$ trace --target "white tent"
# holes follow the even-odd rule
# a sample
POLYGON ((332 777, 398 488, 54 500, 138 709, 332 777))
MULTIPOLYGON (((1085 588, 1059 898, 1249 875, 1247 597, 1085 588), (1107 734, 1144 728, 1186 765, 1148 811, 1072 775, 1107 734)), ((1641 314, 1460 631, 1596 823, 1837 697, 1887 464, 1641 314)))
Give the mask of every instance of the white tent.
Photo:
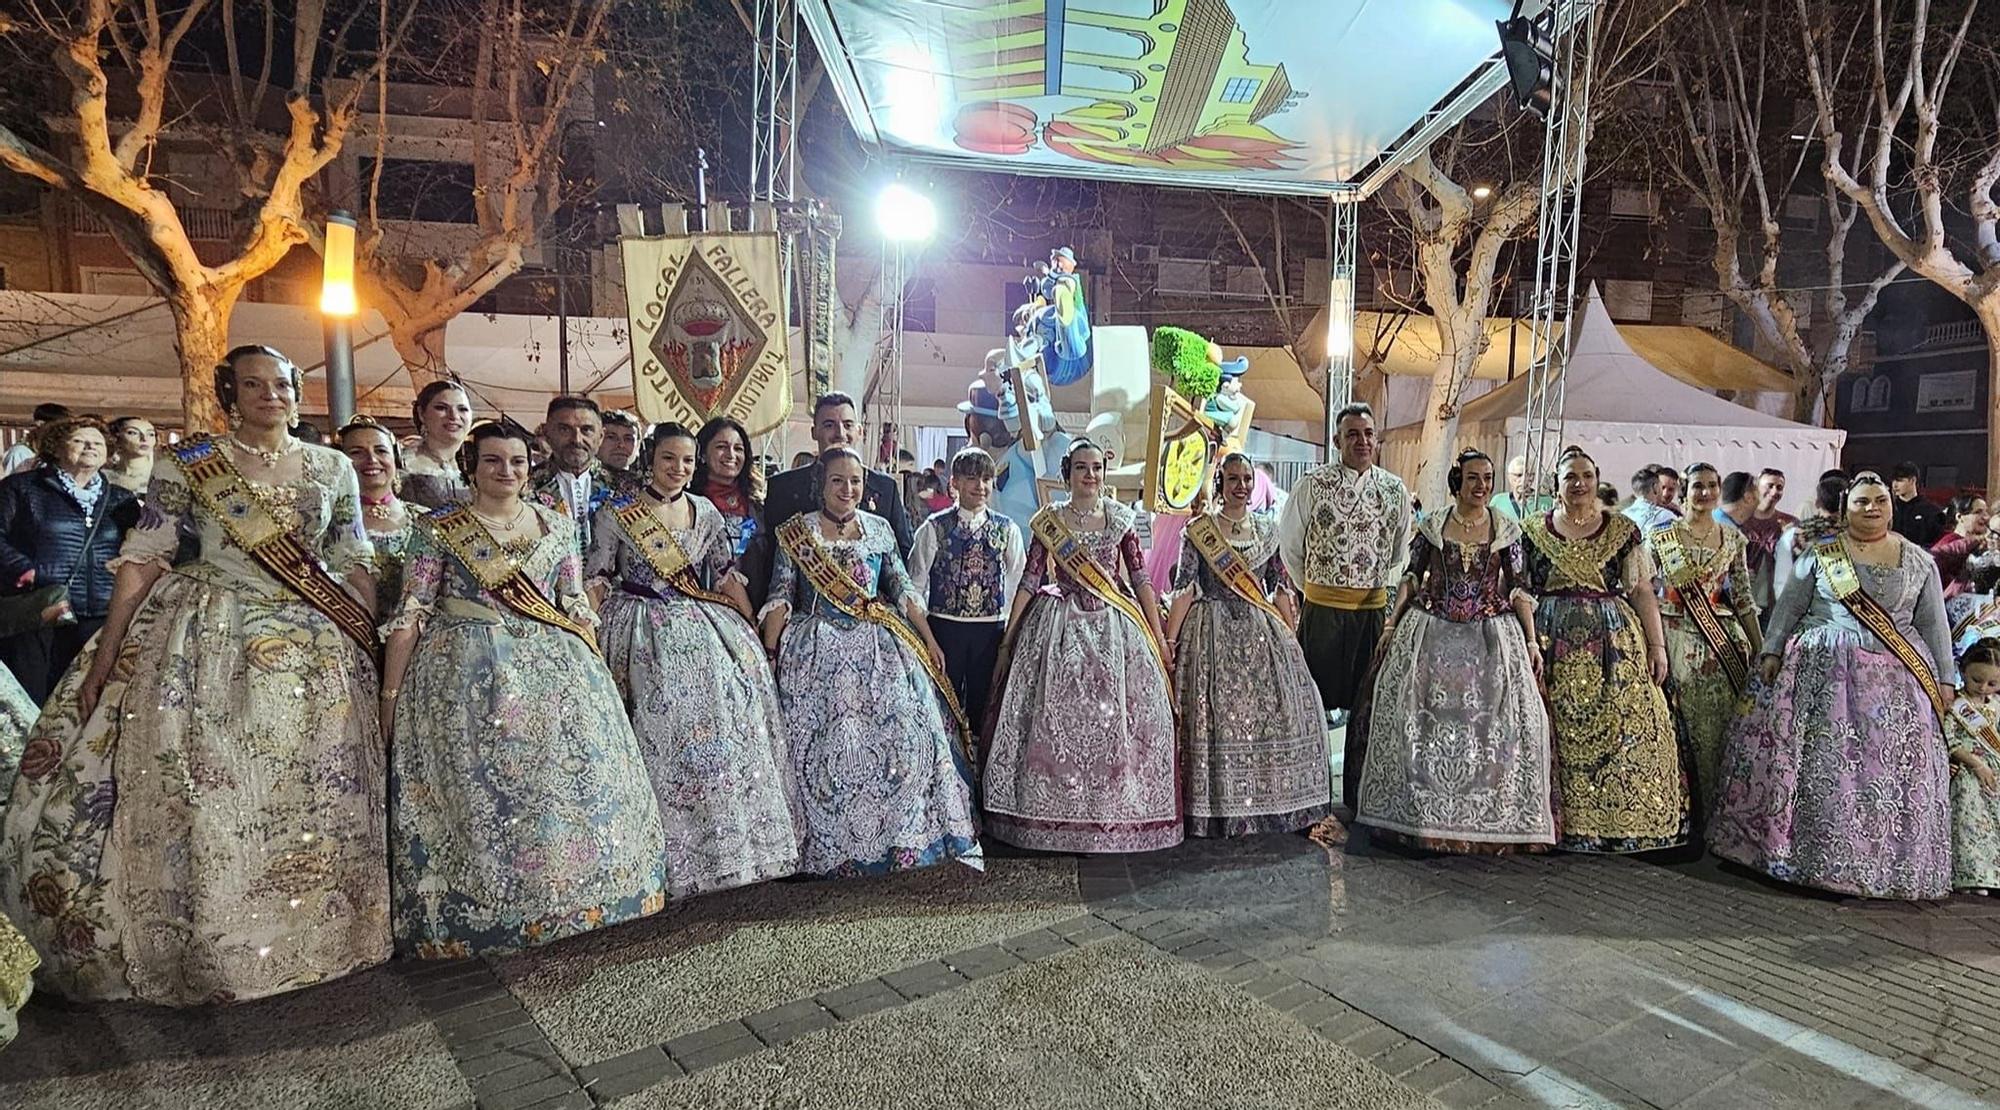
MULTIPOLYGON (((1785 471, 1796 499, 1809 496, 1814 478, 1839 464, 1845 431, 1801 424, 1739 405, 1676 379, 1636 354, 1612 323, 1594 286, 1588 295, 1567 368, 1560 442, 1548 445, 1552 454, 1568 443, 1582 446, 1599 465, 1601 478, 1627 493, 1631 474, 1647 464, 1664 463, 1679 467, 1707 461, 1723 473, 1774 468, 1785 471)), ((1463 406, 1459 429, 1459 442, 1503 460, 1526 449, 1528 378, 1524 375, 1463 406)), ((1393 428, 1385 440, 1385 464, 1409 482, 1418 468, 1422 425, 1420 421, 1393 428)))

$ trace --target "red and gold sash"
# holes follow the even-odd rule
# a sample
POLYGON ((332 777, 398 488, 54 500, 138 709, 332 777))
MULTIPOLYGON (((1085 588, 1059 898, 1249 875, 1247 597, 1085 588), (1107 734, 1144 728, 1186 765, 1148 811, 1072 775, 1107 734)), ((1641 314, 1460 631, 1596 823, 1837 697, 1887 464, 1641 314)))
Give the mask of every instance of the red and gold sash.
POLYGON ((636 549, 656 574, 686 596, 723 607, 741 617, 741 612, 727 595, 701 587, 692 560, 673 534, 653 510, 648 500, 632 495, 624 495, 612 500, 610 506, 636 549))
POLYGON ((376 642, 374 622, 366 607, 343 588, 294 534, 275 518, 264 504, 250 492, 247 481, 215 441, 204 436, 171 448, 193 496, 215 517, 226 534, 272 576, 329 619, 360 646, 372 652, 376 642))
POLYGON ((465 505, 452 505, 432 512, 425 517, 441 544, 470 572, 481 588, 523 616, 557 627, 578 636, 594 651, 600 650, 591 628, 571 618, 545 596, 528 577, 516 559, 512 557, 465 505))
POLYGON ((1728 637, 1704 583, 1705 576, 1714 559, 1721 559, 1727 551, 1726 537, 1708 565, 1698 564, 1682 539, 1682 524, 1675 522, 1656 529, 1650 537, 1658 555, 1663 577, 1673 597, 1687 613, 1723 669, 1734 691, 1740 696, 1748 689, 1749 664, 1739 646, 1728 637))
POLYGON ((1199 514, 1190 519, 1184 534, 1212 573, 1240 598, 1283 623, 1283 617, 1263 592, 1261 584, 1243 556, 1227 539, 1213 514, 1199 514))
POLYGON ((1982 708, 1961 695, 1951 707, 1951 716, 1973 736, 1983 741, 1996 754, 2000 754, 2000 730, 1982 708))
POLYGON ((818 535, 810 514, 794 517, 776 529, 775 536, 785 553, 823 599, 846 616, 884 627, 908 647, 932 680, 949 711, 968 763, 977 761, 969 723, 948 676, 944 674, 915 630, 886 601, 864 594, 847 569, 836 561, 818 535))
POLYGON ((1088 549, 1060 518, 1057 507, 1051 506, 1038 511, 1031 520, 1030 529, 1050 556, 1067 572, 1069 577, 1107 605, 1131 620, 1159 663, 1163 674, 1171 676, 1162 650, 1137 603, 1120 590, 1114 576, 1097 562, 1088 549))
POLYGON ((1855 565, 1841 535, 1836 534, 1817 541, 1814 548, 1819 566, 1836 598, 1867 628, 1881 640, 1916 679, 1934 706, 1941 726, 1944 718, 1952 711, 1930 668, 1915 648, 1895 625, 1892 617, 1862 586, 1855 565))

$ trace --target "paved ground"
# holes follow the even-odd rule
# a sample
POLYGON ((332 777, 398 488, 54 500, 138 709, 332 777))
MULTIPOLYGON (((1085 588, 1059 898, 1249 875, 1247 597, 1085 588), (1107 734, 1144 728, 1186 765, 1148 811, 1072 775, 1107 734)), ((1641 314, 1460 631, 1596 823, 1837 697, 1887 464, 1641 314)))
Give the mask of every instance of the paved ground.
POLYGON ((29 1006, 20 1043, 0 1056, 0 1105, 12 1107, 484 1107, 1044 1108, 1347 1107, 1968 1107, 2000 1104, 2000 904, 1969 897, 1930 907, 1889 906, 1811 897, 1703 863, 1670 867, 1612 858, 1425 859, 1277 835, 1122 858, 997 858, 984 876, 959 866, 854 883, 781 883, 699 899, 658 918, 505 960, 392 966, 299 994, 219 1011, 29 1006))

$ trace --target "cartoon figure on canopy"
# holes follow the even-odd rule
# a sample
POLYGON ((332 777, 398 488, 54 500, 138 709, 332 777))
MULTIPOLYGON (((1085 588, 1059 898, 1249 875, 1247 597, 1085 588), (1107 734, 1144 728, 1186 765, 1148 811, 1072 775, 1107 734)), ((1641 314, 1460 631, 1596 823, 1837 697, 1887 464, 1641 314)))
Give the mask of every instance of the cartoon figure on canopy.
POLYGON ((1042 506, 1037 484, 1043 476, 1054 480, 1071 439, 1057 421, 1046 380, 1035 364, 1007 366, 1009 350, 997 349, 987 354, 984 370, 968 389, 968 400, 959 404, 969 440, 994 455, 997 472, 992 500, 995 510, 1011 518, 1028 519, 1042 506), (1017 399, 1026 396, 1025 407, 1017 399))
POLYGON ((1082 379, 1091 369, 1091 325, 1073 250, 1065 246, 1052 251, 1047 264, 1038 264, 1036 275, 1024 280, 1031 298, 1027 307, 1027 333, 1010 359, 1016 366, 1038 355, 1053 385, 1067 385, 1082 379))

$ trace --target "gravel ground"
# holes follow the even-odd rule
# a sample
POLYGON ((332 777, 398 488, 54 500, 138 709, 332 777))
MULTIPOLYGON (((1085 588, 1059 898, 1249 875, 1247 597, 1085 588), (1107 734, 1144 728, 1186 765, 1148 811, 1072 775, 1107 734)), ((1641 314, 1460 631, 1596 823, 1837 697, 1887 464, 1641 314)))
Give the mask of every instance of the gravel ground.
POLYGON ((1117 937, 896 1009, 809 1035, 768 1054, 745 1058, 618 1100, 614 1110, 685 1110, 742 1107, 776 1110, 1198 1110, 1205 1108, 1310 1108, 1314 1110, 1437 1110, 1439 1104, 1199 969, 1130 938, 1117 937))
POLYGON ((1082 913, 1074 859, 994 859, 985 873, 952 863, 894 876, 835 882, 771 883, 697 898, 661 917, 499 960, 495 969, 572 1065, 590 1064, 741 1016, 929 959, 1026 932, 1082 913))
POLYGON ((71 1010, 58 1009, 37 998, 22 1014, 22 1036, 0 1056, 0 1106, 22 1110, 171 1110, 271 1106, 295 1110, 348 1110, 355 1107, 441 1108, 462 1105, 473 1097, 448 1051, 395 972, 379 969, 316 988, 238 1006, 176 1011, 136 1003, 71 1010))

